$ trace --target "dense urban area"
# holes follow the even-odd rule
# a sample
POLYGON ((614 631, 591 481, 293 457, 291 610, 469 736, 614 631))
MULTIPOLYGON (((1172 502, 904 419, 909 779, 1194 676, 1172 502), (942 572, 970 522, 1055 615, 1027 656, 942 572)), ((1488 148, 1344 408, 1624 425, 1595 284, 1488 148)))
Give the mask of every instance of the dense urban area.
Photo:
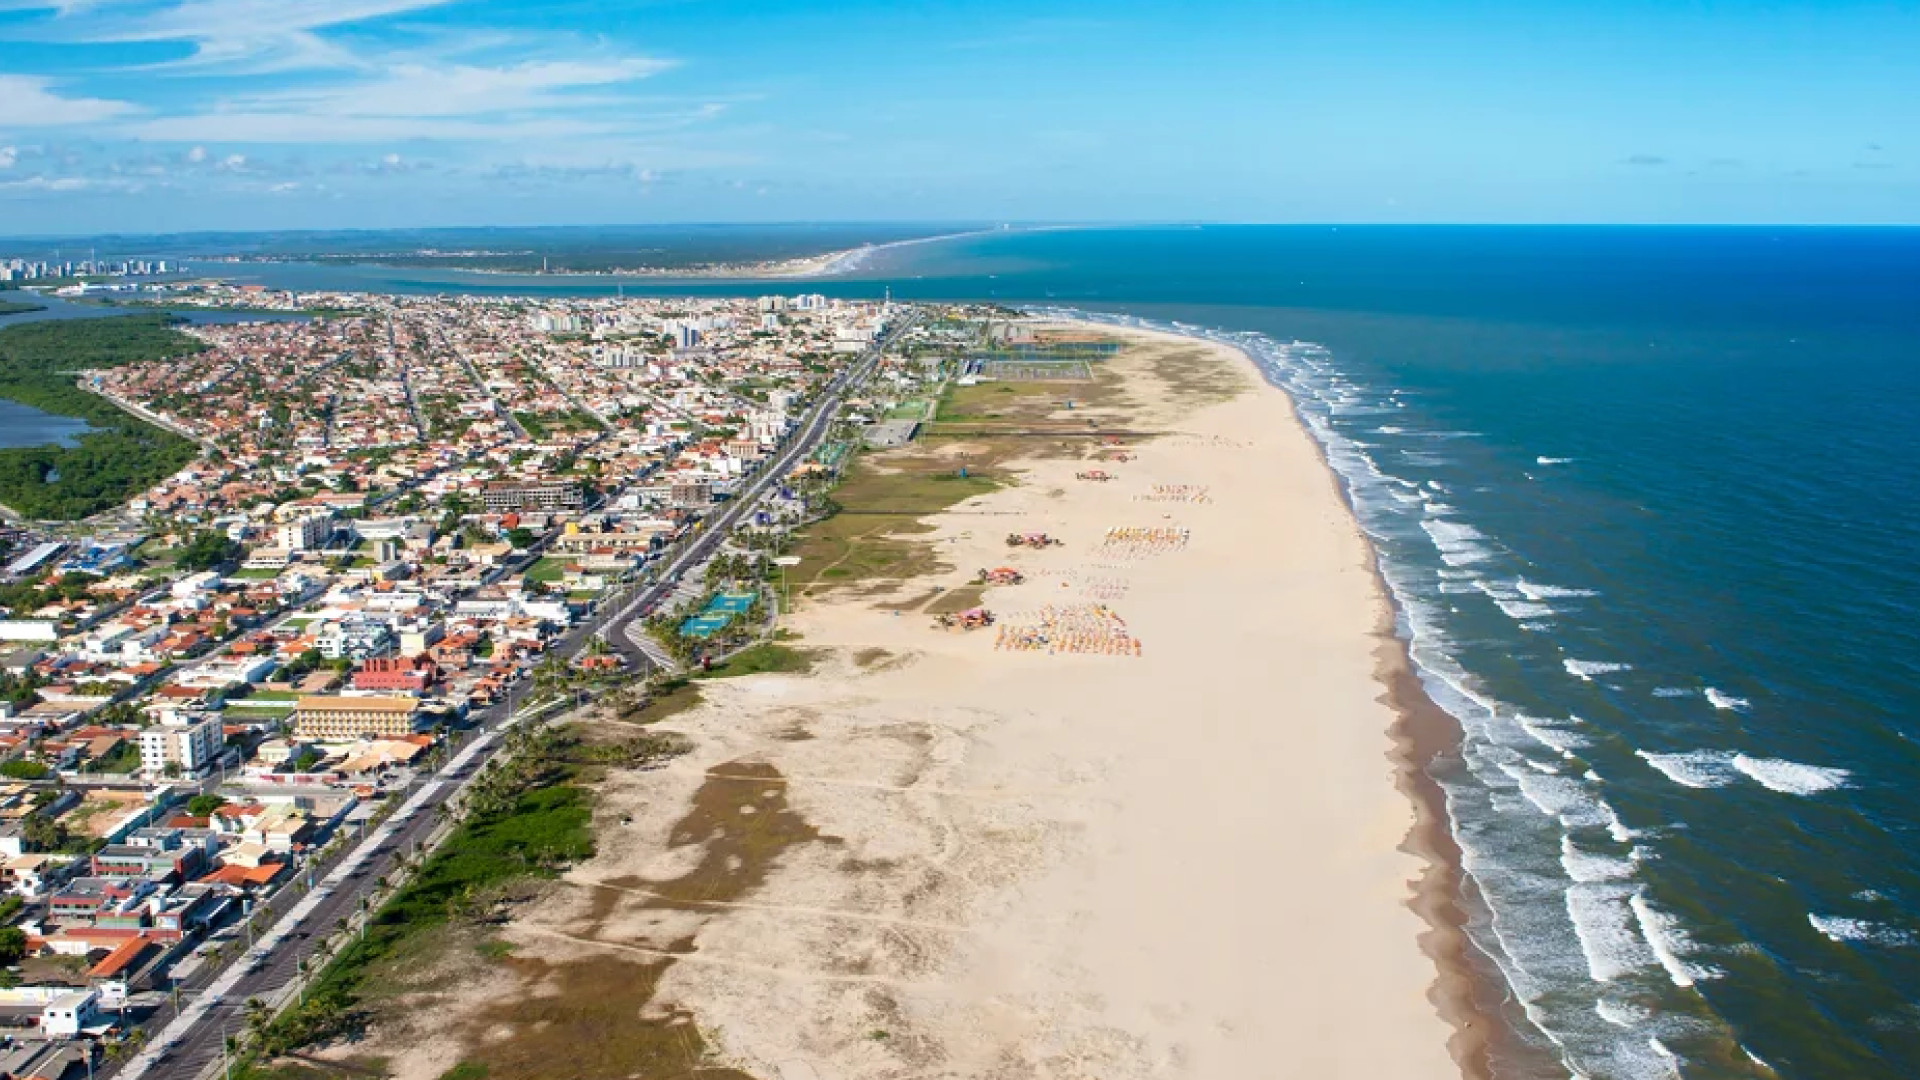
MULTIPOLYGON (((586 843, 571 768, 615 754, 637 759, 671 751, 656 740, 586 746, 539 722, 585 699, 659 688, 663 677, 780 646, 772 637, 786 532, 827 511, 829 484, 851 450, 907 440, 991 312, 935 312, 807 295, 715 300, 571 299, 305 294, 204 283, 168 289, 166 306, 250 312, 246 320, 186 327, 160 309, 0 329, 0 396, 91 424, 76 445, 0 450, 0 927, 0 1076, 197 1075, 323 1034, 359 956, 409 917, 377 914, 474 885, 430 858, 437 847, 505 845, 519 858, 565 858, 586 843)), ((56 278, 77 267, 14 267, 10 275, 56 278)))

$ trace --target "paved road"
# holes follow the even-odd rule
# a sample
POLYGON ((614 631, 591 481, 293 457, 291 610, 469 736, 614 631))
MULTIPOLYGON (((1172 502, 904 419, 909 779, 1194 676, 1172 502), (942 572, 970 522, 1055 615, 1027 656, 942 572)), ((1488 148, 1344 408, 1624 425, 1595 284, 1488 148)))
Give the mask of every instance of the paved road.
MULTIPOLYGON (((294 982, 301 961, 311 957, 318 941, 334 933, 340 922, 359 914, 381 878, 395 875, 403 858, 425 844, 442 823, 435 809, 459 793, 498 748, 500 730, 527 719, 527 710, 510 720, 506 701, 472 714, 477 724, 440 772, 421 777, 392 816, 367 832, 365 840, 329 862, 301 867, 300 878, 317 882, 311 892, 289 887, 250 913, 250 920, 264 927, 251 948, 220 970, 201 968, 179 984, 180 1013, 169 1002, 145 1021, 146 1030, 156 1033, 147 1051, 131 1060, 120 1075, 125 1080, 149 1075, 187 1080, 200 1075, 220 1058, 225 1035, 246 1030, 244 1003, 253 997, 269 1000, 294 982)), ((565 638, 561 647, 572 656, 588 637, 583 627, 565 638)))
MULTIPOLYGON (((144 1022, 154 1041, 118 1071, 120 1080, 160 1077, 169 1080, 195 1080, 220 1063, 225 1036, 246 1031, 245 1003, 254 997, 269 1001, 294 983, 301 962, 312 956, 317 942, 335 932, 341 921, 360 913, 380 878, 393 876, 405 856, 428 843, 441 824, 435 809, 457 794, 496 750, 502 729, 525 718, 509 716, 510 697, 470 716, 475 728, 442 770, 418 781, 394 815, 368 834, 366 839, 329 863, 303 866, 300 877, 318 882, 311 892, 288 887, 252 913, 251 920, 266 927, 256 946, 222 969, 200 968, 179 984, 179 1011, 170 1000, 144 1022)), ((859 361, 834 378, 799 429, 775 458, 757 472, 744 490, 704 524, 700 533, 661 573, 610 614, 603 603, 601 613, 570 631, 551 652, 570 659, 598 637, 622 654, 637 672, 650 669, 652 662, 627 633, 635 618, 673 590, 677 576, 713 553, 744 514, 820 442, 849 391, 870 375, 887 346, 913 324, 910 318, 879 339, 859 361)))
POLYGON ((714 554, 733 529, 771 487, 781 481, 824 437, 850 389, 861 384, 873 371, 887 347, 916 322, 911 315, 873 344, 858 362, 836 375, 799 429, 785 444, 776 457, 756 473, 749 483, 715 515, 704 522, 698 536, 658 574, 655 584, 644 587, 619 607, 597 631, 638 671, 654 666, 654 662, 636 641, 645 631, 635 622, 672 592, 680 574, 714 554))

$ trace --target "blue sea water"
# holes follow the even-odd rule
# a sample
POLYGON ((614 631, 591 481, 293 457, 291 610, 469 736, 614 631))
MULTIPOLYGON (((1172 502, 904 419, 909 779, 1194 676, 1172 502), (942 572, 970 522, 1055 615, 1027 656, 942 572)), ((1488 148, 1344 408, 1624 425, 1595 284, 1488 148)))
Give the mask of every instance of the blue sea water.
POLYGON ((1920 746, 1920 508, 1920 230, 1458 229, 1218 229, 1027 233, 901 252, 894 295, 982 294, 1122 313, 1240 343, 1296 401, 1375 544, 1426 686, 1466 731, 1460 754, 1435 763, 1469 872, 1474 936, 1515 992, 1526 1035, 1573 1074, 1596 1077, 1751 1076, 1895 1078, 1920 1075, 1920 746))
MULTIPOLYGON (((1010 232, 877 252, 855 279, 782 286, 839 295, 990 299, 1145 320, 1237 343, 1292 395, 1372 538, 1426 687, 1464 728, 1461 750, 1434 763, 1465 858, 1472 937, 1511 990, 1516 1024, 1536 1052, 1499 1063, 1505 1075, 1534 1075, 1542 1058, 1585 1077, 1920 1077, 1920 505, 1920 229, 1204 228, 1010 232)), ((598 282, 543 289, 354 267, 364 289, 611 293, 598 282)), ((301 284, 325 288, 332 267, 299 270, 301 284)), ((768 291, 734 283, 686 292, 768 291)))

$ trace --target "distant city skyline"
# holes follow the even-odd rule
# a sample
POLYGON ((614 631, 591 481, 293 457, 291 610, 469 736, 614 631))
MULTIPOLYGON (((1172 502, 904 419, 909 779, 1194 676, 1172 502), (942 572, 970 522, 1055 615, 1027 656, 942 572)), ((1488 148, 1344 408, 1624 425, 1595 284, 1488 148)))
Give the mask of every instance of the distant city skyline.
POLYGON ((1920 223, 1920 168, 1910 134, 1920 91, 1920 7, 1842 2, 1686 7, 1636 0, 1605 4, 1221 3, 1192 10, 1142 3, 957 2, 930 10, 877 3, 539 3, 475 0, 0 0, 0 235, 203 230, 811 220, 1666 223, 1920 223))

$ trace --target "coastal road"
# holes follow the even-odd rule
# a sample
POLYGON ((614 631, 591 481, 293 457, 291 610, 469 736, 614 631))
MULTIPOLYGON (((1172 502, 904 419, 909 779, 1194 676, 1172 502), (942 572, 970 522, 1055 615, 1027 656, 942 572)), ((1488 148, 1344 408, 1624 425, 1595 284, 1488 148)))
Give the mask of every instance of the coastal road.
MULTIPOLYGON (((372 904, 379 880, 395 873, 409 854, 429 843, 441 825, 437 809, 461 792, 497 748, 501 730, 526 718, 510 716, 511 691, 506 700, 472 713, 473 733, 445 767, 394 797, 405 797, 398 810, 355 846, 327 864, 303 866, 299 874, 318 883, 306 893, 288 886, 250 913, 248 921, 268 926, 242 958, 223 966, 206 965, 178 985, 179 1009, 169 1000, 143 1024, 154 1035, 149 1046, 117 1072, 121 1080, 195 1080, 219 1066, 226 1036, 246 1032, 246 1002, 254 997, 269 1001, 296 982, 301 962, 314 958, 317 943, 372 904)), ((793 436, 737 497, 703 524, 701 533, 660 573, 654 584, 643 587, 615 613, 587 620, 566 634, 551 653, 571 660, 597 637, 621 653, 637 673, 655 666, 628 634, 633 618, 672 591, 678 575, 712 554, 751 506, 819 444, 849 391, 870 375, 888 346, 914 324, 911 316, 880 338, 857 362, 836 376, 793 436)))
POLYGON ((638 642, 645 632, 635 621, 671 593, 683 571, 713 555, 739 522, 773 486, 783 480, 799 462, 817 446, 830 427, 849 391, 861 384, 870 375, 889 346, 917 322, 917 314, 910 314, 875 341, 857 362, 834 377, 795 434, 791 435, 773 460, 756 472, 745 487, 713 517, 702 522, 700 533, 658 575, 654 584, 643 587, 595 630, 639 672, 660 665, 638 642))
MULTIPOLYGON (((314 957, 317 944, 372 905, 380 879, 393 877, 406 857, 427 845, 442 823, 437 810, 466 787, 499 746, 501 730, 529 719, 526 709, 510 719, 507 700, 471 714, 476 726, 445 767, 392 797, 404 799, 391 817, 368 831, 362 841, 328 863, 303 866, 298 877, 316 881, 312 890, 284 887, 270 901, 255 908, 242 923, 266 924, 243 955, 220 968, 203 967, 178 984, 179 1010, 169 1001, 144 1023, 153 1041, 118 1074, 124 1080, 146 1077, 194 1080, 220 1061, 225 1037, 246 1032, 246 1002, 251 999, 273 1000, 295 982, 301 962, 314 957)), ((591 637, 582 626, 563 639, 558 651, 571 658, 591 637)))

